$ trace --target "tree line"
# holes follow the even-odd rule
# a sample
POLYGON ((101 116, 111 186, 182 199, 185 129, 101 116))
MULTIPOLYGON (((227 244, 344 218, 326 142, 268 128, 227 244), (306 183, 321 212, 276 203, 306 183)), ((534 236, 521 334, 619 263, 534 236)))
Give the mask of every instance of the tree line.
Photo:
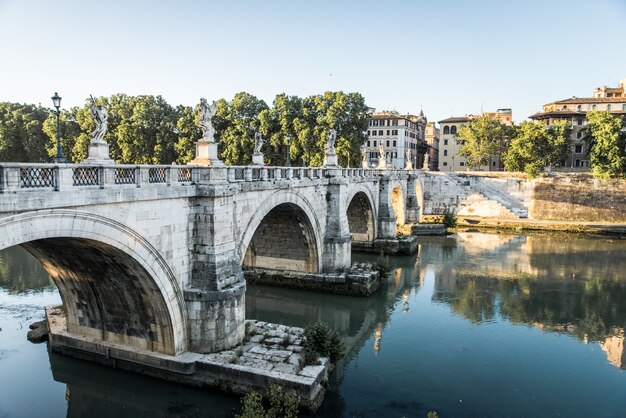
MULTIPOLYGON (((461 127, 457 134, 457 140, 463 143, 459 155, 466 156, 468 167, 477 168, 487 165, 498 155, 502 156, 506 171, 523 171, 532 179, 549 167, 555 168, 564 166, 573 149, 574 144, 571 138, 572 128, 571 123, 564 121, 558 121, 549 126, 529 121, 525 121, 518 125, 506 126, 499 121, 487 116, 480 116, 461 127)), ((588 145, 591 170, 594 176, 604 179, 611 177, 626 177, 626 120, 607 111, 593 111, 586 114, 588 123, 583 130, 583 141, 588 145)))
MULTIPOLYGON (((272 165, 284 165, 288 154, 293 165, 319 166, 323 163, 327 132, 332 128, 337 131, 336 149, 341 166, 359 166, 361 162, 360 148, 366 139, 365 134, 367 126, 365 98, 359 93, 345 93, 338 91, 303 98, 282 94, 277 95, 271 107, 264 101, 246 92, 237 93, 232 100, 219 99, 213 120, 220 157, 228 165, 246 165, 250 163, 254 146, 254 133, 259 130, 266 140, 262 149, 266 162, 272 165)), ((104 138, 110 145, 110 157, 120 164, 185 164, 195 157, 195 142, 203 136, 198 126, 200 114, 199 106, 170 105, 160 96, 130 96, 123 93, 95 98, 96 105, 105 107, 109 115, 107 132, 104 138)), ((28 104, 0 102, 0 161, 21 162, 50 162, 56 153, 56 110, 28 104)), ((61 110, 60 117, 61 142, 65 155, 70 162, 82 162, 87 156, 89 143, 95 124, 89 110, 90 103, 86 100, 84 106, 61 110)))

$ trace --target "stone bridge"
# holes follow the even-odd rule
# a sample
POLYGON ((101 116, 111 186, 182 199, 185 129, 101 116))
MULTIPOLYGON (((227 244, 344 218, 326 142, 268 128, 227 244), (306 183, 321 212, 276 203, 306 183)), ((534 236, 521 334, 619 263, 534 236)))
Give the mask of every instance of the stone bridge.
POLYGON ((420 171, 403 171, 335 168, 154 166, 2 163, 0 167, 0 249, 20 245, 40 260, 59 289, 66 310, 67 334, 92 343, 112 344, 126 349, 182 356, 186 353, 211 353, 231 348, 243 342, 245 329, 245 291, 244 268, 268 268, 313 273, 335 272, 351 266, 351 241, 369 242, 396 238, 396 224, 418 222, 421 188, 420 171))

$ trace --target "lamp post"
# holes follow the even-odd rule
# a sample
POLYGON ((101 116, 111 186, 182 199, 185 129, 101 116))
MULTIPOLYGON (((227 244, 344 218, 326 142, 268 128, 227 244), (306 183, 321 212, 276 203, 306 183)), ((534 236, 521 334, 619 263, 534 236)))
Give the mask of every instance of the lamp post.
POLYGON ((60 128, 60 114, 61 98, 56 91, 53 97, 51 97, 53 104, 56 109, 57 121, 57 155, 53 158, 54 162, 59 163, 67 163, 67 159, 63 156, 61 143, 60 128))
POLYGON ((285 166, 287 167, 291 167, 290 154, 290 135, 288 135, 286 136, 287 146, 287 152, 285 166))

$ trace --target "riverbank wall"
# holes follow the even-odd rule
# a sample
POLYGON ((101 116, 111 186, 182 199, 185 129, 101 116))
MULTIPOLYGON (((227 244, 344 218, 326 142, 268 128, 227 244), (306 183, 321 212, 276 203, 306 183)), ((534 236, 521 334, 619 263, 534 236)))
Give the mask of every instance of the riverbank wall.
POLYGON ((422 189, 421 215, 426 217, 434 215, 440 215, 446 206, 451 206, 459 216, 512 220, 517 219, 527 219, 541 221, 557 221, 626 223, 626 180, 621 179, 599 180, 587 173, 547 173, 535 179, 527 179, 523 173, 494 172, 483 172, 443 173, 427 172, 421 184, 422 189))

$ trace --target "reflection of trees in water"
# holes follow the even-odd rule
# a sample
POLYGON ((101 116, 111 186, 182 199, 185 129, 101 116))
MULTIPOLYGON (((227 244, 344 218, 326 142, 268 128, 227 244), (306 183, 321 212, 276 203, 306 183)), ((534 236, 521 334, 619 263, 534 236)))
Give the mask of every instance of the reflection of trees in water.
POLYGON ((626 283, 598 280, 581 280, 535 279, 523 276, 517 280, 482 277, 476 278, 464 274, 457 274, 454 280, 450 280, 442 287, 443 281, 438 279, 434 299, 451 305, 453 311, 473 322, 487 321, 499 315, 514 323, 522 323, 536 325, 548 330, 573 333, 582 340, 602 340, 610 334, 612 329, 623 329, 626 325, 626 283))
POLYGON ((44 288, 53 284, 49 276, 39 261, 24 249, 18 246, 14 246, 4 250, 0 251, 0 286, 4 288, 8 293, 23 293, 44 288))

